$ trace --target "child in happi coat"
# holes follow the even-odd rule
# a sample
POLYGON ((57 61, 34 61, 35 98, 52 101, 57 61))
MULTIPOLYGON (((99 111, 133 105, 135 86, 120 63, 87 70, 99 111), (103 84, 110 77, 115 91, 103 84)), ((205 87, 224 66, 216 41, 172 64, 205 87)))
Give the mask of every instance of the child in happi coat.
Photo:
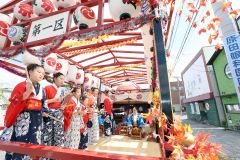
POLYGON ((112 106, 112 101, 109 96, 109 91, 106 91, 105 96, 106 94, 106 98, 104 100, 105 117, 104 120, 104 130, 105 136, 110 136, 112 133, 112 116, 113 118, 112 111, 113 107, 112 106))
MULTIPOLYGON (((13 91, 9 100, 10 104, 8 107, 5 118, 5 127, 13 129, 12 130, 10 141, 17 142, 21 142, 35 144, 41 144, 42 116, 42 110, 44 103, 44 91, 42 87, 39 83, 44 77, 45 73, 43 67, 37 64, 30 64, 27 68, 27 74, 30 76, 27 80, 16 85, 13 91)), ((19 160, 26 159, 31 160, 30 156, 17 153, 6 153, 5 160, 19 160)))
POLYGON ((89 100, 87 96, 83 96, 82 99, 82 106, 83 118, 84 124, 82 128, 80 128, 81 138, 80 137, 79 149, 85 149, 87 148, 88 138, 88 128, 90 129, 92 126, 92 118, 88 112, 93 112, 93 110, 88 110, 86 106, 88 105, 88 100, 89 100))
POLYGON ((63 88, 61 88, 64 82, 65 77, 62 73, 58 72, 53 75, 53 84, 49 85, 45 87, 46 99, 46 101, 48 105, 49 110, 48 114, 53 117, 54 117, 60 121, 57 121, 53 119, 48 117, 44 117, 43 120, 43 133, 42 138, 43 144, 50 146, 64 146, 64 132, 63 119, 64 119, 63 115, 63 111, 61 107, 61 103, 63 99, 63 88))
POLYGON ((79 130, 84 127, 83 115, 84 113, 83 107, 80 102, 81 90, 80 88, 74 88, 72 92, 73 96, 70 101, 69 101, 65 107, 64 112, 64 123, 65 141, 65 147, 76 149, 78 149, 79 146, 80 136, 81 138, 79 130))
POLYGON ((90 109, 94 111, 93 112, 91 116, 93 116, 92 122, 93 124, 92 128, 89 128, 88 131, 88 142, 89 144, 96 143, 99 139, 99 127, 98 114, 97 99, 99 94, 99 90, 96 88, 92 88, 91 91, 92 89, 92 94, 88 95, 89 99, 89 104, 88 104, 90 109))

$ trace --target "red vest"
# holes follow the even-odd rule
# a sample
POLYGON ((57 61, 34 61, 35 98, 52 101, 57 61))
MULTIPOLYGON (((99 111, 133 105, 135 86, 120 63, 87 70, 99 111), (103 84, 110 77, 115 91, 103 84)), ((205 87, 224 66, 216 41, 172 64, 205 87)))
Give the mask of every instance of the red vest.
POLYGON ((108 114, 108 115, 112 114, 112 103, 110 99, 109 98, 105 98, 104 101, 104 103, 106 114, 108 114))
MULTIPOLYGON (((55 97, 57 93, 57 89, 52 85, 47 86, 45 88, 46 100, 52 99, 55 98, 55 97)), ((61 102, 52 102, 54 103, 49 103, 48 106, 50 109, 57 109, 61 108, 61 102)))
POLYGON ((37 100, 32 98, 29 98, 33 96, 33 93, 31 93, 27 99, 23 101, 23 94, 26 90, 26 81, 24 81, 15 86, 15 87, 9 99, 10 103, 7 108, 6 115, 4 121, 6 127, 8 127, 12 126, 15 122, 17 118, 18 115, 24 110, 42 110, 42 105, 41 100, 37 100))
POLYGON ((71 99, 66 106, 64 110, 64 130, 65 132, 69 129, 71 122, 72 117, 74 109, 75 109, 77 104, 75 103, 73 99, 71 99))

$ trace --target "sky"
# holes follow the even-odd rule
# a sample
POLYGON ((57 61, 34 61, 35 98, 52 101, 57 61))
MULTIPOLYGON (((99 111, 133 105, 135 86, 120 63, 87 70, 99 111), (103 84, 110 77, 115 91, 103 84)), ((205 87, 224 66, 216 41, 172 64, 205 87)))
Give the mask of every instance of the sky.
MULTIPOLYGON (((185 47, 183 49, 174 69, 173 71, 173 68, 177 55, 179 52, 181 44, 183 40, 184 35, 187 30, 188 23, 186 21, 186 14, 182 14, 181 16, 176 17, 176 19, 175 23, 176 24, 172 23, 172 27, 174 24, 176 29, 172 30, 171 29, 171 33, 175 33, 175 35, 172 41, 171 45, 167 45, 166 49, 170 49, 170 57, 166 59, 168 63, 168 67, 172 72, 171 77, 180 77, 182 71, 203 46, 209 46, 208 41, 207 42, 208 36, 204 35, 199 36, 197 32, 198 32, 198 30, 194 30, 192 29, 186 41, 185 47), (177 27, 177 25, 178 20, 179 21, 179 25, 177 27)), ((9 83, 13 85, 21 81, 22 81, 22 79, 15 75, 11 74, 0 68, 0 75, 4 75, 5 76, 0 76, 0 83, 5 82, 9 83)), ((240 5, 239 0, 231 0, 233 4, 233 9, 240 9, 240 5)), ((173 15, 175 15, 178 10, 181 1, 180 0, 176 0, 176 5, 175 10, 173 15)), ((199 20, 199 17, 203 17, 201 15, 207 11, 205 10, 200 10, 200 11, 196 19, 197 20, 199 20)), ((1 0, 1 6, 5 4, 11 0, 1 0)), ((186 0, 186 2, 192 2, 196 3, 197 0, 186 0)), ((173 20, 172 22, 174 22, 175 16, 174 18, 173 16, 173 20)), ((216 45, 217 42, 212 43, 216 45)))

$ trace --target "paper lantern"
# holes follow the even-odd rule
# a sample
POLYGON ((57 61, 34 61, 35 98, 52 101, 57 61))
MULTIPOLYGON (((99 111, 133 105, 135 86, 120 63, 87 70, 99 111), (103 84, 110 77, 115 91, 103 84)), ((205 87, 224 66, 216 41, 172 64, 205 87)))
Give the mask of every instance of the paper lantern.
POLYGON ((76 77, 76 83, 79 84, 83 84, 84 82, 84 71, 82 69, 78 69, 76 77))
POLYGON ((31 54, 27 51, 25 50, 22 56, 22 63, 26 65, 27 66, 31 64, 39 64, 40 66, 41 62, 40 59, 37 57, 31 54))
POLYGON ((67 60, 58 58, 57 60, 57 64, 55 70, 55 72, 59 72, 63 74, 65 77, 67 75, 68 69, 69 64, 67 60))
POLYGON ((90 73, 85 73, 84 78, 84 87, 92 87, 92 74, 90 73))
POLYGON ((69 65, 68 71, 66 79, 67 80, 75 83, 76 82, 76 78, 78 69, 75 65, 69 65))
POLYGON ((53 0, 53 2, 55 6, 58 10, 69 7, 75 5, 76 5, 76 0, 53 0))
POLYGON ((100 79, 94 76, 93 75, 92 82, 92 87, 99 88, 100 86, 100 79))
POLYGON ((19 26, 11 26, 10 28, 9 26, 8 33, 8 38, 11 40, 9 41, 21 43, 24 42, 26 35, 26 30, 27 32, 26 28, 19 26))
POLYGON ((114 21, 125 20, 123 19, 131 18, 139 16, 139 14, 141 10, 141 6, 138 5, 134 2, 129 3, 122 0, 109 0, 108 2, 110 11, 110 15, 111 14, 114 21))
POLYGON ((80 28, 78 29, 84 29, 92 27, 94 27, 96 23, 96 17, 94 11, 90 8, 86 6, 81 6, 77 7, 73 14, 74 23, 80 28))
POLYGON ((44 63, 44 68, 46 73, 54 73, 57 63, 57 55, 55 53, 51 53, 51 54, 46 57, 45 56, 44 63))
POLYGON ((54 11, 54 6, 52 2, 53 1, 47 0, 33 0, 32 4, 33 6, 34 13, 39 16, 43 15, 48 14, 54 11))
POLYGON ((8 34, 9 25, 11 24, 12 18, 10 16, 0 13, 0 49, 2 49, 6 40, 6 38, 8 34))
POLYGON ((28 20, 33 17, 33 7, 31 5, 23 3, 18 3, 14 8, 13 13, 14 11, 14 15, 18 20, 22 21, 23 20, 28 20))

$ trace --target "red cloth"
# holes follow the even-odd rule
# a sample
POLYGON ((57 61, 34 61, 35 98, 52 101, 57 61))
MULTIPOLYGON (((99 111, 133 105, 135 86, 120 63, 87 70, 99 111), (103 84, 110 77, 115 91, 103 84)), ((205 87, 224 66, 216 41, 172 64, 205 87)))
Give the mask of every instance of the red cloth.
MULTIPOLYGON (((55 98, 55 97, 57 93, 57 89, 52 85, 48 85, 50 86, 46 86, 45 89, 46 100, 52 99, 55 98)), ((61 102, 52 102, 54 103, 49 103, 48 106, 49 108, 54 109, 59 109, 61 106, 61 102)))
POLYGON ((108 115, 112 114, 112 103, 110 99, 109 98, 105 98, 104 101, 104 103, 106 114, 108 114, 108 115))
POLYGON ((91 107, 94 103, 94 98, 91 94, 89 97, 88 95, 89 100, 88 103, 88 107, 91 107))
MULTIPOLYGON (((23 97, 23 94, 26 90, 26 81, 24 81, 15 86, 15 87, 12 93, 11 92, 11 97, 9 99, 10 103, 8 107, 7 108, 6 115, 4 121, 6 127, 8 127, 12 126, 15 122, 17 117, 24 109, 26 105, 27 101, 27 100, 22 101, 23 97)), ((28 98, 33 95, 33 93, 28 97, 28 98)))
POLYGON ((75 101, 71 99, 68 103, 64 110, 64 130, 65 132, 69 129, 71 122, 72 117, 74 109, 75 109, 77 104, 74 102, 75 101))
MULTIPOLYGON (((87 123, 89 119, 89 115, 86 113, 84 114, 83 115, 84 127, 80 129, 80 133, 84 133, 87 129, 87 123)), ((84 110, 85 106, 82 106, 82 111, 85 111, 85 108, 84 110)))

